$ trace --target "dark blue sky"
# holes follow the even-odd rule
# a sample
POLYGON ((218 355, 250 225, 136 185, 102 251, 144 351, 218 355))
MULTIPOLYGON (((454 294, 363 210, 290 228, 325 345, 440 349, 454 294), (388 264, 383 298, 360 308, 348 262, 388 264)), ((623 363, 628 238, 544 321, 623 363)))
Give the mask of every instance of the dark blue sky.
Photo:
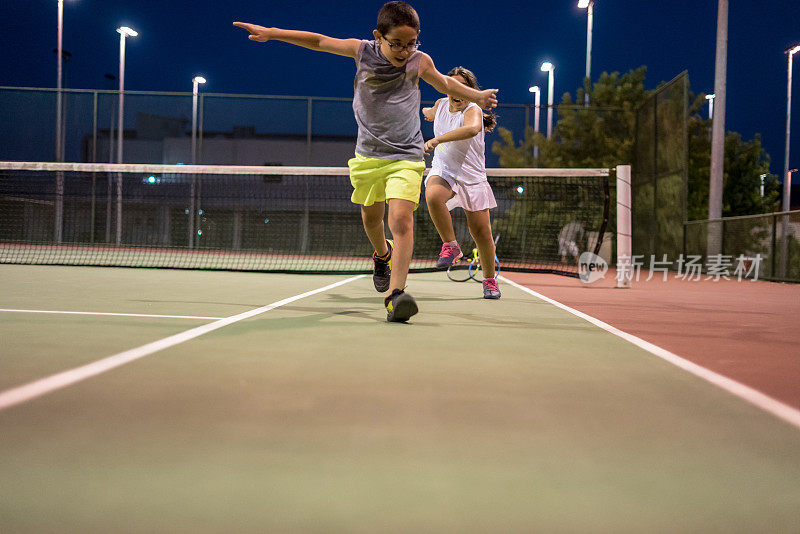
MULTIPOLYGON (((126 57, 126 89, 136 90, 191 91, 191 77, 202 72, 209 81, 204 91, 219 93, 246 93, 352 97, 353 62, 349 59, 309 51, 281 43, 256 44, 247 40, 245 32, 230 26, 233 20, 321 32, 338 37, 370 38, 381 1, 333 2, 278 2, 243 0, 65 0, 64 49, 73 54, 66 69, 66 87, 112 89, 104 74, 118 71, 118 25, 129 25, 140 32, 140 37, 129 39, 126 57)), ((483 87, 498 87, 502 103, 529 103, 529 85, 546 86, 546 75, 537 68, 544 59, 556 64, 556 97, 579 86, 585 67, 586 13, 572 0, 547 0, 478 2, 470 0, 455 2, 420 0, 412 3, 421 17, 423 49, 432 56, 441 72, 461 63, 473 69, 483 87)), ((602 71, 625 71, 646 64, 648 89, 688 69, 693 92, 713 92, 717 1, 706 0, 657 2, 622 0, 596 0, 592 62, 593 79, 602 71)), ((750 140, 757 131, 772 159, 771 172, 781 174, 783 165, 786 103, 786 48, 800 41, 800 3, 796 0, 731 1, 729 23, 727 129, 737 131, 750 140)), ((0 85, 55 87, 57 0, 8 1, 0 3, 0 85)), ((800 80, 795 80, 791 167, 800 167, 800 80)), ((436 93, 423 83, 423 98, 432 100, 436 93)), ((795 56, 795 78, 800 78, 800 56, 795 56)))

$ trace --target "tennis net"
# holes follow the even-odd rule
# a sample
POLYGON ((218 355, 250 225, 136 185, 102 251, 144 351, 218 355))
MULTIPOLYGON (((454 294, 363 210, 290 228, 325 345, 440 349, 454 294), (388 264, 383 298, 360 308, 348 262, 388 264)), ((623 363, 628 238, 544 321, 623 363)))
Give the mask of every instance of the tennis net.
MULTIPOLYGON (((0 162, 0 263, 206 269, 311 273, 359 273, 372 271, 371 248, 363 230, 358 206, 350 202, 351 188, 346 167, 240 166, 0 162)), ((486 169, 499 206, 491 212, 493 233, 500 236, 497 249, 503 271, 549 272, 576 276, 578 254, 589 249, 611 261, 609 169, 486 169)), ((423 199, 415 215, 415 251, 411 271, 433 270, 442 244, 429 216, 423 199)), ((452 211, 457 238, 466 253, 473 245, 462 210, 452 211)))

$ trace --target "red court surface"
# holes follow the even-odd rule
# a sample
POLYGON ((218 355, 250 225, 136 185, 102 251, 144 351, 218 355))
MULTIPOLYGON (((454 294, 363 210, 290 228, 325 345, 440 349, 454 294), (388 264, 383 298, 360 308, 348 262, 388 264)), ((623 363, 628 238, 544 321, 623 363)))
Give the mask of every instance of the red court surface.
POLYGON ((679 356, 753 388, 793 407, 800 407, 800 285, 730 279, 692 281, 677 279, 672 273, 665 282, 662 273, 655 273, 651 281, 646 281, 648 273, 643 271, 630 289, 615 289, 614 273, 610 270, 604 279, 593 284, 585 284, 578 279, 546 274, 506 273, 506 277, 546 296, 663 348, 679 356))

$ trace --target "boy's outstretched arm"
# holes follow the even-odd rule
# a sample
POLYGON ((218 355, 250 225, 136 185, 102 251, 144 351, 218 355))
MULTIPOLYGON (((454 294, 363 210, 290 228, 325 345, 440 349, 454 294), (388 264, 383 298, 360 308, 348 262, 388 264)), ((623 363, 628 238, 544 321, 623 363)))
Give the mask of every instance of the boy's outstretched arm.
POLYGON ((356 58, 361 41, 357 39, 339 39, 312 32, 274 28, 269 28, 253 24, 241 22, 234 22, 233 25, 244 29, 250 33, 248 39, 259 42, 265 42, 271 40, 276 40, 319 51, 356 58))
POLYGON ((487 110, 497 106, 496 89, 488 89, 481 91, 473 89, 459 82, 448 76, 442 75, 435 67, 431 58, 423 52, 419 68, 420 77, 440 92, 477 103, 482 108, 487 110))

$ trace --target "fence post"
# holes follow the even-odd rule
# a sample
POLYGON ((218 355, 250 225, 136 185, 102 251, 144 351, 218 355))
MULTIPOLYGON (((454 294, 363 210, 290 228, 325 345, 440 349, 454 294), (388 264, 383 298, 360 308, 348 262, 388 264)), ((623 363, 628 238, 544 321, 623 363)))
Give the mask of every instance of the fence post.
POLYGON ((775 268, 776 254, 776 246, 777 224, 777 217, 774 213, 772 216, 773 220, 772 231, 772 235, 770 255, 771 259, 771 277, 775 278, 776 276, 775 268))
POLYGON ((312 146, 312 108, 313 104, 312 101, 313 99, 309 97, 307 100, 307 135, 306 144, 307 142, 306 151, 306 165, 309 166, 311 165, 312 146))
POLYGON ((685 219, 682 224, 682 255, 681 253, 682 258, 685 258, 687 254, 686 253, 687 227, 687 222, 685 219))
MULTIPOLYGON (((309 176, 304 176, 304 207, 300 230, 300 247, 301 253, 307 253, 309 246, 310 208, 309 203, 309 193, 310 187, 309 180, 309 176)), ((306 159, 306 165, 311 166, 312 144, 312 98, 309 97, 307 101, 307 136, 306 159)))

